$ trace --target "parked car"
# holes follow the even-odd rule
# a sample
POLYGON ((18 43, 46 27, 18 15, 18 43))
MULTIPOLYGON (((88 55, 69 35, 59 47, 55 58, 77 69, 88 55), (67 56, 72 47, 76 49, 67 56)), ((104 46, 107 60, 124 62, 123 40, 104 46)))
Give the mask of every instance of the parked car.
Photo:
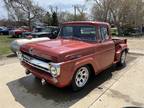
POLYGON ((12 37, 16 38, 17 36, 17 38, 22 36, 22 33, 26 32, 30 32, 32 31, 28 29, 30 28, 24 26, 19 28, 18 28, 14 30, 12 30, 10 31, 10 35, 12 35, 12 37))
POLYGON ((9 31, 12 29, 5 27, 0 27, 0 34, 3 35, 9 35, 9 31))
POLYGON ((48 37, 45 37, 41 38, 36 38, 22 39, 18 39, 11 42, 10 47, 12 52, 16 54, 16 52, 18 52, 20 48, 21 45, 28 43, 39 41, 50 40, 48 37))
POLYGON ((37 26, 35 27, 34 27, 32 32, 26 32, 22 33, 22 38, 25 38, 30 35, 33 36, 31 35, 38 32, 42 32, 42 31, 44 28, 45 27, 37 26))
POLYGON ((141 28, 135 27, 137 28, 128 27, 124 27, 126 28, 122 28, 122 33, 120 33, 124 36, 138 36, 142 35, 142 33, 141 28))
POLYGON ((81 89, 87 85, 90 77, 92 76, 90 75, 96 75, 100 73, 109 67, 114 64, 120 65, 124 65, 127 53, 128 52, 127 41, 126 39, 112 39, 110 32, 110 27, 108 23, 102 22, 80 21, 77 21, 73 22, 67 22, 62 25, 58 38, 53 40, 47 41, 43 41, 22 45, 20 49, 20 52, 18 52, 18 58, 20 59, 21 63, 26 69, 26 74, 32 73, 36 78, 41 79, 42 84, 45 84, 47 82, 61 88, 66 86, 71 85, 73 90, 76 91, 81 89))
POLYGON ((42 28, 40 32, 35 32, 30 34, 35 38, 36 37, 49 37, 50 39, 54 39, 58 36, 59 30, 59 28, 55 26, 48 26, 43 28, 42 28))
POLYGON ((21 38, 28 38, 26 37, 32 34, 32 32, 31 32, 23 32, 21 38))

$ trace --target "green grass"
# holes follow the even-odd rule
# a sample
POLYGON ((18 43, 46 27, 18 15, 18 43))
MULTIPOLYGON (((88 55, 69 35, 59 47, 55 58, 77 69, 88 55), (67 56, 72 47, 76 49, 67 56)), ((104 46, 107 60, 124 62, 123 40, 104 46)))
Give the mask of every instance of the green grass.
POLYGON ((11 53, 10 47, 10 43, 14 40, 14 38, 10 38, 10 36, 6 36, 0 35, 0 56, 6 55, 11 53))

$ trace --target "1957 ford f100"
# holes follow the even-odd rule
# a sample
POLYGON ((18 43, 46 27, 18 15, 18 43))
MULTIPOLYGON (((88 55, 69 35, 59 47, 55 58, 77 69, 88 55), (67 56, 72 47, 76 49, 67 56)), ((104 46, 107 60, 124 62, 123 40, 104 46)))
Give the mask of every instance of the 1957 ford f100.
POLYGON ((21 64, 25 67, 27 71, 26 72, 27 74, 31 73, 37 78, 41 79, 43 85, 46 81, 47 82, 54 85, 58 87, 64 87, 70 85, 72 86, 73 90, 77 91, 78 90, 82 89, 87 84, 89 79, 91 75, 95 74, 96 75, 98 74, 109 67, 114 64, 123 65, 125 64, 125 61, 128 50, 127 45, 127 40, 125 39, 112 39, 110 31, 110 26, 109 24, 104 22, 82 21, 76 21, 72 22, 66 22, 62 25, 58 38, 53 40, 49 40, 30 43, 24 45, 20 47, 20 52, 18 52, 18 56, 21 61, 21 64))

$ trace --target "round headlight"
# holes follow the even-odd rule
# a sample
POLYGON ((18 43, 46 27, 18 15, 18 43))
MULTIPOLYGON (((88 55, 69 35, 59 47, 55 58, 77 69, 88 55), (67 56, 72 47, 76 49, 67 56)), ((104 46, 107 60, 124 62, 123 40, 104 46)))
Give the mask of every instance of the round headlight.
POLYGON ((52 66, 50 69, 52 75, 55 76, 57 75, 57 68, 52 66))

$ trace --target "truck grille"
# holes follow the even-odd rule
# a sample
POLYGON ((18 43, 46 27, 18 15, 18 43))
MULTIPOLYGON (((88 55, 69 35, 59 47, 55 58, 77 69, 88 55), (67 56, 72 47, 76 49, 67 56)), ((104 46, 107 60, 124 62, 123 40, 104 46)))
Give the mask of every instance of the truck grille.
POLYGON ((36 58, 31 56, 28 54, 26 54, 22 53, 22 57, 23 61, 24 62, 30 65, 31 65, 31 66, 43 71, 50 73, 50 70, 48 68, 48 62, 51 62, 47 60, 47 62, 36 58))

